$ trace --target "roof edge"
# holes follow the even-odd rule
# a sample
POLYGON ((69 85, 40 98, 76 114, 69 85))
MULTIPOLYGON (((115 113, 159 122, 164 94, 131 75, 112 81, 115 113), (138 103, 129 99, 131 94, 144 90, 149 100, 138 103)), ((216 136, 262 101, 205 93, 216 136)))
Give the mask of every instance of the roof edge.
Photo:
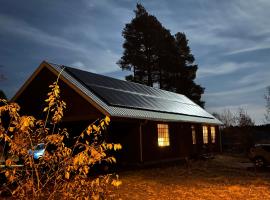
POLYGON ((45 60, 41 62, 39 66, 30 76, 19 89, 11 99, 10 101, 15 102, 16 100, 26 88, 32 81, 43 68, 47 66, 45 65, 48 64, 45 60))
MULTIPOLYGON (((12 102, 15 102, 18 98, 33 80, 40 72, 42 69, 46 68, 51 71, 54 75, 58 76, 62 69, 62 67, 60 70, 56 68, 50 63, 44 60, 45 61, 42 61, 38 68, 33 72, 30 76, 19 89, 11 99, 12 102)), ((92 105, 96 108, 103 114, 109 116, 110 116, 110 113, 106 110, 100 106, 86 94, 80 89, 62 74, 66 72, 64 70, 59 77, 62 81, 76 91, 81 97, 85 99, 92 105)))

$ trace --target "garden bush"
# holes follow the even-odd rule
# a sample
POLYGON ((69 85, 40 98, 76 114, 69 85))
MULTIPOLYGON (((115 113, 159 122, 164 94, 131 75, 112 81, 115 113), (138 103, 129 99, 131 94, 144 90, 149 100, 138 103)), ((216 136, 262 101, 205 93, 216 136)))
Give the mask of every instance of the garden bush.
POLYGON ((66 104, 60 97, 60 89, 58 83, 60 73, 57 79, 49 88, 48 98, 45 100, 46 106, 43 111, 45 114, 45 120, 36 119, 32 116, 20 115, 20 106, 16 103, 1 99, 0 102, 0 139, 6 150, 6 157, 4 165, 0 172, 5 175, 7 181, 1 188, 2 192, 7 189, 12 196, 17 199, 102 199, 112 198, 113 190, 121 184, 117 174, 102 174, 92 173, 93 169, 98 165, 105 162, 109 164, 116 163, 116 159, 111 155, 110 151, 117 151, 121 149, 121 144, 107 143, 103 137, 104 131, 110 123, 110 119, 107 115, 102 119, 98 119, 85 128, 83 132, 78 134, 74 141, 72 146, 67 146, 64 141, 69 135, 67 128, 61 128, 61 121, 64 115, 66 104), (33 157, 33 152, 36 146, 43 142, 45 146, 45 153, 36 161, 33 157), (22 167, 16 166, 20 160, 22 167))

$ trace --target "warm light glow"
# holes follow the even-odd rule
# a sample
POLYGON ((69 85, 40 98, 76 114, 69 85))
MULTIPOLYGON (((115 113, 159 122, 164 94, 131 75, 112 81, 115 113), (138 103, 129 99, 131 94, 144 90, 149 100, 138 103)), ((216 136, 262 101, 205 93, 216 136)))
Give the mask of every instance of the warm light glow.
POLYGON ((196 134, 195 127, 193 126, 191 126, 192 134, 192 144, 196 144, 196 134))
POLYGON ((157 125, 158 131, 158 146, 165 147, 163 146, 168 146, 170 145, 169 138, 169 131, 168 124, 159 124, 157 125))
POLYGON ((208 127, 207 126, 203 126, 203 142, 204 144, 208 144, 208 127))
POLYGON ((211 142, 214 143, 215 143, 216 139, 216 136, 215 127, 212 126, 211 129, 211 142))

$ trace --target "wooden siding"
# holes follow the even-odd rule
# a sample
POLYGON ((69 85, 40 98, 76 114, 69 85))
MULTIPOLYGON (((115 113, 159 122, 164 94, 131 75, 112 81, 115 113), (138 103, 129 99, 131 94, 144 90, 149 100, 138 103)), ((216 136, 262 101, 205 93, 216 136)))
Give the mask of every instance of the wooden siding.
MULTIPOLYGON (((28 114, 33 115, 37 117, 44 117, 44 113, 42 111, 45 106, 46 105, 44 101, 47 97, 47 94, 49 90, 49 85, 56 81, 56 76, 51 71, 44 67, 35 78, 31 82, 20 95, 16 100, 22 107, 22 114, 28 114)), ((86 100, 79 95, 75 90, 71 88, 61 80, 59 80, 59 83, 61 91, 61 96, 63 100, 67 103, 67 107, 64 113, 63 121, 76 121, 94 119, 98 118, 103 116, 101 112, 94 107, 86 100)))
POLYGON ((118 143, 122 144, 122 149, 117 153, 115 155, 117 159, 120 162, 125 165, 126 164, 132 164, 139 163, 140 161, 140 140, 139 135, 140 137, 139 131, 140 127, 139 122, 135 120, 131 121, 113 121, 113 119, 108 129, 108 134, 109 142, 118 143))
POLYGON ((194 157, 200 154, 214 152, 219 152, 219 136, 218 129, 216 126, 216 142, 212 145, 210 138, 210 126, 207 125, 209 132, 208 130, 209 137, 208 135, 209 140, 208 144, 204 145, 203 143, 202 128, 202 124, 180 123, 181 122, 175 123, 166 123, 169 125, 169 129, 170 145, 165 147, 158 147, 158 141, 157 124, 162 122, 154 122, 148 121, 143 127, 142 135, 143 149, 143 162, 150 162, 162 160, 174 160, 183 158, 188 157, 194 157), (196 144, 192 144, 192 138, 191 125, 195 126, 196 134, 196 144))

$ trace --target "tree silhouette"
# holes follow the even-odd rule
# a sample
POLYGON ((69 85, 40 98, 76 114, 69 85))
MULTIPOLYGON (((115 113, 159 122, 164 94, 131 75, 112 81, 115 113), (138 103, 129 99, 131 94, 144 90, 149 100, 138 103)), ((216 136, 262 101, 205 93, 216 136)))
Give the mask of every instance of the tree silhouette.
POLYGON ((188 41, 184 33, 177 33, 174 37, 169 30, 162 26, 155 16, 149 14, 141 4, 137 4, 135 12, 135 18, 132 19, 130 23, 126 24, 122 34, 125 39, 123 45, 124 51, 122 56, 118 63, 122 70, 128 70, 134 73, 126 77, 126 80, 135 82, 151 86, 157 85, 162 89, 175 92, 186 95, 188 97, 196 103, 203 107, 205 102, 201 101, 201 96, 204 92, 204 88, 194 82, 196 77, 197 65, 194 64, 195 60, 188 45, 188 41))

